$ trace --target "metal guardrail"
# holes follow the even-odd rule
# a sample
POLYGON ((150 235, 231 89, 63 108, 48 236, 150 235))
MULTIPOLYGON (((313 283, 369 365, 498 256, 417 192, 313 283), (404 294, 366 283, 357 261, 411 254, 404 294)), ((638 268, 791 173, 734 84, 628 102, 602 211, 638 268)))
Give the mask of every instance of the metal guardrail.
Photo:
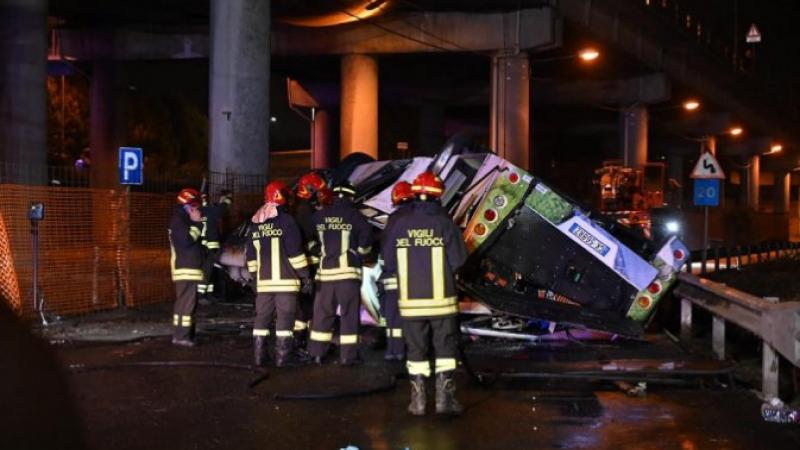
POLYGON ((767 242, 751 245, 720 247, 713 247, 708 250, 705 265, 702 260, 700 251, 693 251, 683 270, 695 274, 702 274, 737 268, 783 258, 800 258, 800 242, 776 241, 774 242, 767 242))
POLYGON ((779 382, 779 354, 783 356, 796 367, 800 367, 800 301, 778 303, 764 298, 757 297, 721 284, 686 273, 680 273, 678 277, 679 282, 673 293, 681 300, 681 340, 688 341, 691 335, 693 305, 703 308, 713 314, 712 331, 712 343, 715 356, 721 360, 725 358, 725 323, 730 322, 755 334, 762 340, 762 393, 765 398, 777 397, 779 382))

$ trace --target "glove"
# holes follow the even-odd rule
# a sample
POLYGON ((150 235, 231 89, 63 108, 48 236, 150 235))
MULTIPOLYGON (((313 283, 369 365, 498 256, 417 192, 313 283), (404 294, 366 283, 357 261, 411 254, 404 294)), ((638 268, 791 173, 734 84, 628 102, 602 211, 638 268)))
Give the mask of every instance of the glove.
POLYGON ((304 295, 310 296, 313 295, 314 291, 314 285, 313 281, 309 278, 303 278, 301 281, 301 286, 300 293, 304 295))

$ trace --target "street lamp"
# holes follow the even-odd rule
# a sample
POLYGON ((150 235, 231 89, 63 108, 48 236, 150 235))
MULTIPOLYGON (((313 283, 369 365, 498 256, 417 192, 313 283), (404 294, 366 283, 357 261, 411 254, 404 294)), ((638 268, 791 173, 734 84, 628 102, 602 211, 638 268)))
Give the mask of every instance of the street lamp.
POLYGON ((683 104, 683 108, 687 111, 694 111, 700 108, 700 102, 694 99, 688 99, 690 100, 686 100, 683 104))
POLYGON ((531 58, 531 63, 537 63, 557 61, 570 60, 578 58, 585 63, 592 63, 600 57, 600 52, 596 49, 591 47, 587 47, 575 53, 564 55, 540 58, 531 58))
POLYGON ((770 151, 762 154, 766 155, 773 154, 781 152, 783 148, 782 144, 779 143, 775 143, 771 145, 770 150, 770 151))
POLYGON ((734 126, 729 129, 728 133, 732 136, 737 137, 735 136, 740 136, 743 132, 743 128, 738 126, 734 126))
POLYGON ((596 49, 590 47, 582 50, 578 53, 578 57, 583 61, 588 63, 593 61, 599 58, 600 54, 596 49))

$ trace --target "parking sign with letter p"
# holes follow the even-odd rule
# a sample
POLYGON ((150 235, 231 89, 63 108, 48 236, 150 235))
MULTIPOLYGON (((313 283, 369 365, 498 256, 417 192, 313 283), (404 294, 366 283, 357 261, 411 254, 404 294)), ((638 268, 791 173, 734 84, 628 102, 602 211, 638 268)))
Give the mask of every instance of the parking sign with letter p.
POLYGON ((141 148, 123 147, 119 147, 119 183, 125 185, 141 185, 143 182, 143 152, 141 148))

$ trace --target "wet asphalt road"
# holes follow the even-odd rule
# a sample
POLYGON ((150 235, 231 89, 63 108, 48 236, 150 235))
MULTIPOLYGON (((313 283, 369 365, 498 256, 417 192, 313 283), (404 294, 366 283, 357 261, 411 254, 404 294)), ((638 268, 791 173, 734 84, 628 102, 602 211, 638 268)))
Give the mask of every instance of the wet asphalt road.
MULTIPOLYGON (((383 386, 402 368, 384 364, 379 351, 369 351, 364 365, 353 369, 335 366, 268 369, 268 378, 252 387, 248 387, 260 374, 247 370, 222 367, 108 367, 101 370, 69 371, 67 376, 89 446, 94 449, 339 449, 351 445, 361 449, 513 449, 530 448, 561 449, 800 449, 800 427, 763 423, 759 411, 760 402, 750 393, 740 390, 684 388, 650 386, 645 398, 630 398, 610 384, 579 381, 500 381, 487 388, 471 380, 462 368, 459 373, 459 396, 467 411, 459 419, 432 415, 432 401, 426 418, 407 416, 408 382, 401 376, 392 390, 354 398, 306 400, 277 400, 275 394, 311 394, 345 392, 383 386)), ((99 367, 134 361, 210 361, 249 364, 251 355, 250 338, 236 334, 203 335, 201 347, 190 349, 172 347, 165 337, 123 344, 61 345, 57 351, 63 366, 99 367)))

